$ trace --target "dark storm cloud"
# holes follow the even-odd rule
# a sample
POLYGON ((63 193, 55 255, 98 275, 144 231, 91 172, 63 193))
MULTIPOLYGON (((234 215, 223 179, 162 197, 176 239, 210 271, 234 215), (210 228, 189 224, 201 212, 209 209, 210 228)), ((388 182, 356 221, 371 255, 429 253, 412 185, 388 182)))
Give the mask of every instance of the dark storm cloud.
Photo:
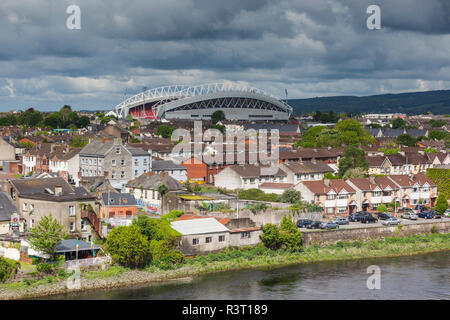
POLYGON ((287 87, 291 97, 342 94, 374 94, 387 90, 396 91, 442 89, 450 85, 450 1, 442 0, 335 0, 285 0, 279 1, 257 0, 244 1, 240 0, 221 1, 201 0, 108 0, 99 1, 77 0, 47 1, 25 0, 1 0, 0 6, 0 106, 4 109, 26 105, 55 108, 65 103, 80 107, 112 106, 122 100, 125 90, 129 94, 137 92, 144 86, 150 87, 178 83, 194 84, 225 80, 242 81, 282 96, 287 87), (75 3, 81 7, 81 30, 67 30, 66 25, 66 7, 75 3), (381 9, 382 30, 368 30, 366 26, 367 6, 377 4, 381 9))

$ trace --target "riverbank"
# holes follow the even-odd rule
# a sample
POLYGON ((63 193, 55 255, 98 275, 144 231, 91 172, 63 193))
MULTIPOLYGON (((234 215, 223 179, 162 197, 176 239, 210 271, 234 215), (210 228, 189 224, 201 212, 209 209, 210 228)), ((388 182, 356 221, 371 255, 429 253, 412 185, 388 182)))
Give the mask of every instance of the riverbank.
POLYGON ((80 289, 68 289, 64 279, 52 278, 50 283, 44 279, 32 284, 28 284, 24 281, 4 284, 0 284, 0 299, 27 299, 88 290, 95 290, 116 288, 164 282, 171 280, 188 281, 193 277, 219 272, 266 268, 274 268, 297 264, 344 260, 405 256, 450 250, 450 234, 430 234, 423 236, 389 237, 382 240, 356 241, 351 242, 343 241, 323 247, 316 245, 306 248, 301 252, 272 251, 263 247, 241 250, 230 250, 220 253, 207 255, 188 260, 180 266, 175 266, 170 270, 163 270, 155 265, 139 270, 132 270, 122 267, 112 267, 108 270, 90 271, 81 272, 80 289))

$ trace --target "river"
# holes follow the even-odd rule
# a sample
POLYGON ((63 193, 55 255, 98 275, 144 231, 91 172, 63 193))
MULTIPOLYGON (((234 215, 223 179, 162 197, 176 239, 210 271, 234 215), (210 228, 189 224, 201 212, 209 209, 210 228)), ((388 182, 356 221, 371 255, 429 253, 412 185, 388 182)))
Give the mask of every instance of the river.
POLYGON ((435 299, 450 299, 450 251, 445 252, 403 257, 386 258, 333 262, 324 262, 291 266, 267 270, 235 271, 208 275, 196 278, 189 282, 173 282, 168 284, 148 285, 138 287, 107 290, 100 290, 49 297, 48 299, 185 299, 193 300, 198 299, 229 299, 234 300, 257 299, 277 300, 284 299, 435 299), (380 289, 368 290, 366 283, 369 276, 366 269, 371 265, 379 266, 381 273, 380 289))

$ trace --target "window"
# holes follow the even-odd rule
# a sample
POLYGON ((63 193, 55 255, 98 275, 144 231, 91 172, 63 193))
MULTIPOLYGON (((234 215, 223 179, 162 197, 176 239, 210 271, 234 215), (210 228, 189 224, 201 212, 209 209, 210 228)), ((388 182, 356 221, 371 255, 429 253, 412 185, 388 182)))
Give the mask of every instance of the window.
POLYGON ((212 237, 206 237, 206 241, 205 239, 206 243, 211 243, 212 241, 212 237))
POLYGON ((124 166, 125 164, 125 160, 123 159, 121 159, 121 166, 124 166))
POLYGON ((69 207, 69 216, 75 216, 75 206, 71 205, 69 207))
POLYGON ((145 165, 149 164, 147 163, 147 159, 145 158, 144 158, 143 163, 145 165))
POLYGON ((33 210, 34 212, 34 204, 30 204, 30 214, 33 210))
POLYGON ((134 173, 136 177, 138 174, 138 170, 137 171, 136 169, 134 173))
POLYGON ((251 234, 248 230, 247 232, 243 232, 241 233, 241 237, 242 239, 246 238, 250 238, 251 236, 251 234))
POLYGON ((23 209, 24 211, 27 210, 27 203, 23 203, 23 209))
POLYGON ((111 163, 112 166, 116 166, 116 161, 117 160, 113 159, 112 158, 111 163))
POLYGON ((334 213, 334 208, 332 207, 328 207, 327 209, 326 207, 326 212, 329 213, 334 213))
POLYGON ((193 246, 194 245, 198 245, 199 243, 199 239, 198 238, 194 238, 192 241, 193 246))
POLYGON ((82 220, 81 221, 81 229, 82 231, 86 231, 86 223, 84 219, 82 220))
POLYGON ((120 154, 120 147, 116 147, 115 150, 116 154, 120 154))
POLYGON ((134 165, 137 166, 138 164, 138 159, 135 159, 134 161, 134 165))
POLYGON ((219 237, 219 242, 224 242, 225 241, 225 237, 226 236, 222 235, 220 236, 219 237))
POLYGON ((34 219, 31 219, 30 222, 30 228, 33 228, 34 226, 34 219))
POLYGON ((333 194, 328 194, 327 196, 327 200, 334 200, 335 199, 335 195, 333 194))
POLYGON ((338 194, 338 199, 347 199, 347 195, 343 194, 345 195, 341 194, 339 196, 338 194))
POLYGON ((121 171, 121 178, 124 178, 125 176, 125 172, 123 171, 121 171))
POLYGON ((346 213, 347 212, 347 208, 345 207, 338 207, 338 213, 346 213))
POLYGON ((75 223, 74 222, 70 222, 70 231, 73 231, 71 232, 75 231, 75 223))

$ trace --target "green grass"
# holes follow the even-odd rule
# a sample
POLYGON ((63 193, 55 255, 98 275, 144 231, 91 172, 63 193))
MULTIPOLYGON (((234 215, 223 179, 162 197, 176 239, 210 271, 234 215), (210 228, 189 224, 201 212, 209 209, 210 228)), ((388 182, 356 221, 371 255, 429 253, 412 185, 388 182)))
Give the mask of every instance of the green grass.
POLYGON ((107 278, 111 277, 120 276, 123 272, 127 271, 131 270, 130 269, 120 266, 113 266, 106 270, 100 270, 83 272, 82 276, 86 278, 86 279, 107 278))

